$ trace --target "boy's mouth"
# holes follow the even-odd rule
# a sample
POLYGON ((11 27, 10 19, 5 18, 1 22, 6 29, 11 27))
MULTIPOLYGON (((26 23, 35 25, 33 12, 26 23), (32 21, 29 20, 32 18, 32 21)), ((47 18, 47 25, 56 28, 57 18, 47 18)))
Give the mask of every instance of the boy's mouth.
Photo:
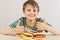
POLYGON ((32 18, 33 17, 35 17, 35 15, 27 15, 32 18))

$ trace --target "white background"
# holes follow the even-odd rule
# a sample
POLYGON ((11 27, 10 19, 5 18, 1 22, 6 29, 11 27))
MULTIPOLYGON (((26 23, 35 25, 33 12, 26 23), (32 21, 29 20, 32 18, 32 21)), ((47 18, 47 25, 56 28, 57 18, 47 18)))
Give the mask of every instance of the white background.
MULTIPOLYGON (((23 13, 22 9, 23 3, 27 0, 0 0, 0 29, 5 27, 14 21, 23 16, 24 16, 23 13)), ((60 0, 37 0, 35 1, 39 4, 40 8, 40 11, 38 17, 46 18, 47 22, 48 22, 53 25, 54 28, 59 29, 60 29, 60 14, 59 16, 60 12, 60 0)))

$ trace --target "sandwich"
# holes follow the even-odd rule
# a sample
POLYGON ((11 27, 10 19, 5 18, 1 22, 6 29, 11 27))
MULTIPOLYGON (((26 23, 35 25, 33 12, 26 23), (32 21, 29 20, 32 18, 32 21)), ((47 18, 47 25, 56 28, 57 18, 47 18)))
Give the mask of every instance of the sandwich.
POLYGON ((18 36, 24 39, 24 40, 27 39, 28 40, 32 38, 36 40, 41 40, 39 39, 44 40, 46 37, 46 33, 45 32, 41 32, 39 33, 38 31, 37 33, 31 34, 32 33, 27 33, 17 34, 17 36, 18 36))
POLYGON ((36 38, 45 38, 46 36, 46 34, 44 33, 34 33, 33 37, 36 38))
POLYGON ((36 40, 45 40, 46 36, 46 33, 42 32, 38 33, 34 33, 33 38, 36 40))
POLYGON ((20 34, 17 34, 17 36, 19 36, 24 39, 28 39, 27 40, 33 37, 33 35, 29 33, 24 33, 20 34))

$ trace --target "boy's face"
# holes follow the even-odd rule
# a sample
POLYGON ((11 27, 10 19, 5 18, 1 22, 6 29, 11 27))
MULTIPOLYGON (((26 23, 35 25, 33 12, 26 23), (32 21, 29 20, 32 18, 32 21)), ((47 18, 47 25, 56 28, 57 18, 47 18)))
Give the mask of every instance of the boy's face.
POLYGON ((30 6, 32 5, 27 4, 27 6, 25 8, 24 13, 26 17, 27 18, 31 20, 35 19, 38 14, 38 8, 36 7, 30 6))

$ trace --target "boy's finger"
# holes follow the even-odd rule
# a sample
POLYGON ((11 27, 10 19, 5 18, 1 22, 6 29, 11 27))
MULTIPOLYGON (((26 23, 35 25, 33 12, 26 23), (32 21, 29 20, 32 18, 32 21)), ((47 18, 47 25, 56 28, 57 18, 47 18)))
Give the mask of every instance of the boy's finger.
POLYGON ((37 22, 37 24, 40 23, 42 22, 37 22))
POLYGON ((19 25, 20 23, 20 19, 17 24, 19 25))
POLYGON ((20 23, 20 20, 19 20, 16 26, 17 27, 19 27, 20 23))
POLYGON ((46 23, 46 19, 44 17, 44 23, 46 23))
POLYGON ((42 22, 37 22, 37 24, 42 24, 42 22))
POLYGON ((24 28, 24 26, 20 26, 23 28, 24 28))

